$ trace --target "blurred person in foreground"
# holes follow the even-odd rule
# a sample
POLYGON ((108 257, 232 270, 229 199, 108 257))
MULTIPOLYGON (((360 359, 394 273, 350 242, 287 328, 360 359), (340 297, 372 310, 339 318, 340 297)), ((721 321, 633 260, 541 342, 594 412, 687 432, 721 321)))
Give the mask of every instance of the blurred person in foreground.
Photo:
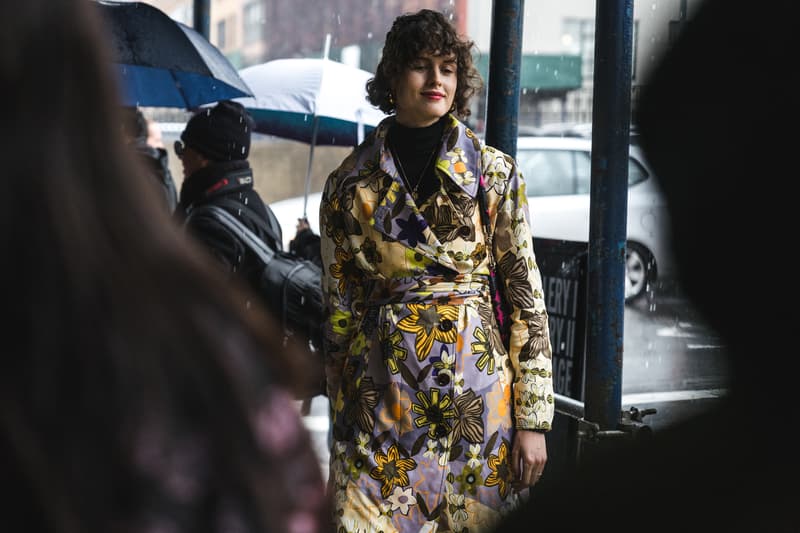
POLYGON ((152 136, 153 127, 158 132, 157 125, 148 121, 139 108, 135 107, 123 107, 121 111, 123 116, 123 135, 128 145, 132 147, 149 173, 163 195, 164 201, 169 213, 173 213, 177 205, 177 192, 168 163, 168 154, 163 145, 159 146, 161 138, 152 136))
POLYGON ((792 226, 794 195, 776 194, 771 182, 794 167, 794 138, 774 133, 785 116, 786 103, 795 101, 795 88, 785 80, 785 67, 793 61, 798 4, 786 1, 771 2, 769 9, 752 9, 722 0, 703 2, 642 90, 638 116, 641 144, 665 194, 671 213, 672 248, 678 261, 680 284, 692 303, 721 335, 729 360, 730 388, 716 406, 655 434, 650 441, 618 447, 581 466, 576 475, 535 494, 530 504, 496 528, 498 533, 605 530, 667 532, 754 531, 797 532, 796 487, 800 472, 795 444, 787 432, 796 402, 796 375, 788 315, 776 311, 797 301, 792 279, 776 279, 769 245, 758 246, 760 238, 792 226), (749 83, 741 81, 746 73, 758 73, 749 83))
POLYGON ((524 181, 513 158, 481 142, 458 118, 469 115, 469 100, 482 83, 471 58, 472 41, 462 38, 440 12, 423 10, 396 18, 387 36, 375 77, 367 83, 368 100, 389 115, 327 179, 320 208, 324 290, 330 311, 326 334, 328 395, 331 402, 333 429, 329 490, 333 492, 336 525, 348 533, 373 528, 389 531, 486 531, 502 514, 514 508, 543 472, 547 456, 545 434, 551 427, 554 405, 548 319, 533 249, 524 181), (490 301, 488 276, 494 262, 507 283, 503 292, 513 308, 510 347, 502 345, 490 301), (484 232, 480 197, 483 193, 491 216, 489 233, 484 232))
POLYGON ((0 327, 4 345, 0 359, 0 478, 8 489, 0 504, 4 530, 71 533, 106 532, 326 532, 328 513, 319 464, 289 391, 279 384, 297 375, 267 322, 242 311, 234 292, 216 271, 206 266, 199 248, 187 241, 147 188, 133 154, 124 146, 111 58, 94 3, 81 0, 30 0, 0 3, 0 20, 12 21, 0 35, 0 80, 7 105, 2 126, 9 133, 1 147, 4 193, 0 198, 0 261, 7 280, 3 296, 7 311, 0 327))

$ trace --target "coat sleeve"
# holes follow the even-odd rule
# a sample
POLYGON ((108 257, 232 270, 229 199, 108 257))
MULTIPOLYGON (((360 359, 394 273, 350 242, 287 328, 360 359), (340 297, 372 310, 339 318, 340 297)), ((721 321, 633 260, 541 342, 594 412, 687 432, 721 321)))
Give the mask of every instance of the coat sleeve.
POLYGON ((484 151, 484 174, 487 178, 490 212, 494 203, 494 232, 492 251, 503 286, 503 296, 511 306, 511 328, 509 355, 514 372, 512 387, 516 428, 521 429, 550 430, 554 414, 554 398, 552 372, 552 354, 549 332, 548 316, 543 295, 541 274, 536 263, 524 179, 512 158, 488 146, 484 151))
POLYGON ((357 311, 363 301, 358 281, 355 277, 354 259, 347 230, 353 224, 343 224, 352 214, 346 209, 342 191, 337 189, 334 173, 328 180, 323 191, 320 207, 320 223, 321 231, 320 251, 323 271, 322 280, 323 297, 325 301, 324 347, 327 394, 331 402, 336 403, 339 392, 345 363, 353 337, 357 329, 357 311))

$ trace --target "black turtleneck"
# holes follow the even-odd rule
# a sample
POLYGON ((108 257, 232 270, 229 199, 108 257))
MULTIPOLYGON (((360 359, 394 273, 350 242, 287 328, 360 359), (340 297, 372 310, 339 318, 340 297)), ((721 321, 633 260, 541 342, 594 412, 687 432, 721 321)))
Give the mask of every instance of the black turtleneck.
POLYGON ((401 125, 395 121, 388 133, 388 142, 394 157, 400 161, 400 165, 396 165, 405 178, 407 186, 412 190, 416 186, 419 178, 419 184, 416 188, 415 199, 418 205, 422 204, 429 196, 439 189, 440 182, 435 173, 434 152, 438 152, 444 130, 447 114, 431 125, 423 127, 409 127, 401 125))

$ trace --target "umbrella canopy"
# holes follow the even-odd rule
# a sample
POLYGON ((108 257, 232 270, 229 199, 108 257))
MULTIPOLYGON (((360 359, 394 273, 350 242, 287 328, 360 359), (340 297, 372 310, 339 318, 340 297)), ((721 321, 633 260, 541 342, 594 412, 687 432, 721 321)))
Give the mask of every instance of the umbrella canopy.
POLYGON ((143 2, 122 2, 100 1, 95 3, 107 25, 107 32, 111 40, 110 46, 120 77, 123 105, 135 106, 174 107, 192 109, 215 101, 253 95, 248 86, 240 77, 236 70, 219 50, 195 30, 171 18, 167 14, 153 6, 143 2))
POLYGON ((355 146, 363 139, 363 135, 375 127, 386 115, 368 103, 365 84, 374 75, 367 71, 328 59, 308 58, 292 59, 279 59, 242 69, 239 74, 253 91, 253 97, 238 99, 248 110, 256 122, 255 131, 316 145, 355 146))
POLYGON ((305 218, 310 184, 310 176, 315 145, 344 146, 357 146, 363 139, 365 134, 375 127, 387 115, 367 102, 366 82, 374 76, 367 71, 327 59, 327 43, 324 58, 278 59, 243 69, 238 72, 253 91, 253 97, 236 99, 245 106, 256 122, 253 131, 308 143, 310 148, 305 184, 305 200, 303 214, 305 218))

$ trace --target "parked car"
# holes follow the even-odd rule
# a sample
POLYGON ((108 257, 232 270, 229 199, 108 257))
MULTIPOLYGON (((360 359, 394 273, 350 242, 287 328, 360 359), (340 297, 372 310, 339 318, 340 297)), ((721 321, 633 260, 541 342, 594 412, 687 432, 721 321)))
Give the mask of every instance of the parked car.
MULTIPOLYGON (((535 237, 569 241, 588 242, 589 237, 591 148, 591 139, 578 137, 523 136, 517 140, 517 162, 525 180, 530 209, 532 230, 535 237)), ((628 197, 625 300, 629 303, 636 301, 655 288, 656 283, 670 278, 673 268, 667 233, 667 208, 651 171, 637 146, 631 146, 628 173, 628 197)), ((298 196, 270 204, 283 228, 285 248, 294 234, 298 217, 302 216, 304 197, 298 196)), ((311 228, 319 234, 318 213, 321 193, 311 193, 308 198, 307 212, 311 228)))
MULTIPOLYGON (((525 180, 530 209, 532 230, 535 237, 573 241, 588 242, 589 234, 591 153, 591 139, 583 137, 524 136, 517 140, 517 162, 525 180)), ((638 146, 633 145, 629 148, 625 300, 630 303, 641 298, 659 282, 671 278, 674 266, 669 247, 667 206, 652 172, 638 146)))

